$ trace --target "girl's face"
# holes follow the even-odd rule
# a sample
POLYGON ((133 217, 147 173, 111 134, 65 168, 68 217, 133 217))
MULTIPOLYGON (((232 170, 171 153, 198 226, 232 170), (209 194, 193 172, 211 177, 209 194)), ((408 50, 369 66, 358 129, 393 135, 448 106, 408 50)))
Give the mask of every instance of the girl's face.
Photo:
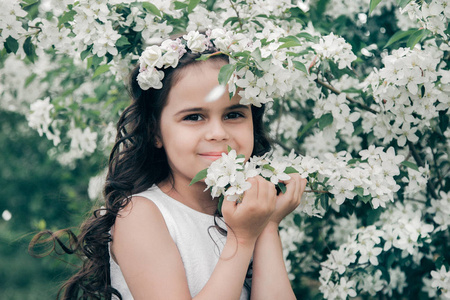
POLYGON ((240 97, 236 95, 230 100, 227 90, 218 100, 206 103, 205 99, 212 89, 218 85, 218 75, 220 68, 223 64, 208 61, 190 66, 183 70, 177 83, 170 90, 166 105, 162 110, 160 122, 160 136, 159 143, 165 150, 175 183, 188 185, 194 176, 201 170, 206 168, 215 160, 221 157, 221 153, 226 153, 228 145, 239 154, 244 154, 248 160, 252 152, 254 144, 252 114, 250 105, 243 105, 239 104, 240 97))

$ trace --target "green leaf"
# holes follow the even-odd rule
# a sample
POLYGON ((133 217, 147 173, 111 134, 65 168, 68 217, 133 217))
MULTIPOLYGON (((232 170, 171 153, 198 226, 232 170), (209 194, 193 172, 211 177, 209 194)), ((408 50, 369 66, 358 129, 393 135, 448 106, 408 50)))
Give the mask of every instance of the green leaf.
POLYGON ((107 65, 102 65, 100 66, 96 69, 92 78, 95 78, 104 73, 108 71, 110 67, 110 66, 106 64, 107 65))
POLYGON ((359 196, 358 194, 358 199, 364 203, 368 203, 372 198, 372 197, 370 194, 365 196, 359 196))
POLYGON ((299 38, 304 38, 308 41, 314 41, 315 39, 312 35, 306 32, 300 32, 300 33, 296 35, 299 38))
POLYGON ((222 66, 219 72, 218 81, 219 79, 219 84, 223 85, 227 85, 229 80, 231 77, 233 73, 236 68, 236 65, 234 64, 227 64, 223 66, 222 66))
POLYGON ((319 121, 319 119, 315 118, 311 120, 302 128, 302 129, 298 135, 297 139, 298 138, 301 138, 305 133, 319 121))
POLYGON ((88 47, 87 49, 81 52, 80 56, 81 60, 84 60, 91 52, 91 48, 88 47))
POLYGON ((99 103, 98 102, 100 101, 95 97, 86 97, 88 98, 84 98, 82 101, 82 103, 87 104, 99 103))
POLYGON ((116 42, 116 47, 122 47, 120 46, 130 45, 130 43, 126 37, 125 36, 121 36, 116 42))
POLYGON ((94 69, 98 69, 97 68, 103 60, 103 57, 100 57, 96 55, 95 54, 92 58, 92 65, 91 65, 94 69))
POLYGON ((63 15, 58 18, 58 27, 62 26, 61 25, 71 21, 73 21, 74 17, 77 13, 75 10, 72 10, 65 12, 63 15))
POLYGON ((190 0, 188 6, 188 13, 191 13, 196 6, 197 6, 200 1, 201 0, 190 0))
POLYGON ((284 173, 289 174, 294 173, 298 173, 298 171, 294 168, 290 166, 288 166, 284 171, 284 173))
POLYGON ((407 161, 403 161, 401 164, 405 166, 414 170, 419 171, 419 167, 414 163, 407 161))
POLYGON ((279 38, 278 41, 281 42, 285 43, 286 42, 293 41, 298 43, 299 41, 297 37, 295 36, 287 36, 285 37, 279 38))
POLYGON ((323 193, 322 195, 321 193, 319 200, 320 198, 320 205, 326 210, 328 209, 329 205, 329 195, 325 193, 323 193))
POLYGON ((444 256, 440 256, 436 259, 435 263, 436 269, 438 269, 439 270, 445 262, 445 258, 444 256))
POLYGON ((297 69, 307 74, 308 74, 308 72, 305 65, 302 63, 298 61, 293 61, 293 63, 296 69, 297 69))
POLYGON ((358 196, 363 197, 364 197, 364 189, 361 187, 356 187, 353 189, 353 193, 354 191, 358 196))
POLYGON ((412 34, 418 30, 416 29, 412 29, 405 31, 401 31, 397 32, 391 37, 383 48, 385 48, 402 39, 412 34))
POLYGON ((286 42, 278 47, 278 49, 288 48, 293 47, 301 46, 301 44, 297 41, 289 41, 287 42, 286 42))
POLYGON ((187 5, 189 4, 183 3, 185 2, 176 1, 175 0, 174 5, 175 10, 183 9, 189 6, 187 5))
POLYGON ((368 211, 366 221, 367 221, 367 225, 371 225, 378 221, 380 216, 383 211, 382 207, 377 209, 373 209, 368 211))
POLYGON ((19 47, 19 45, 16 39, 15 39, 10 36, 6 39, 5 47, 8 53, 12 53, 11 52, 15 54, 17 51, 19 47))
POLYGON ((381 278, 386 280, 386 282, 390 282, 390 275, 386 268, 384 266, 380 265, 376 266, 375 268, 380 270, 382 273, 382 274, 381 278))
POLYGON ((403 8, 408 4, 410 4, 408 3, 412 1, 410 0, 398 0, 396 1, 398 6, 402 8, 403 8))
POLYGON ((35 58, 37 58, 35 51, 35 46, 31 41, 31 37, 28 37, 25 41, 23 45, 23 47, 25 54, 26 54, 28 59, 34 64, 35 58))
POLYGON ((31 75, 26 78, 25 82, 24 87, 26 87, 35 79, 37 75, 34 73, 31 74, 31 75))
POLYGON ((370 15, 373 11, 382 0, 370 0, 370 8, 369 13, 370 15))
POLYGON ((192 185, 196 183, 205 178, 206 178, 207 174, 207 170, 209 169, 204 169, 202 170, 196 174, 194 178, 192 180, 189 185, 191 186, 192 185))
POLYGON ((154 4, 147 2, 143 2, 142 4, 143 8, 155 15, 159 17, 161 17, 161 12, 154 4))
POLYGON ((227 149, 228 153, 233 150, 231 147, 232 146, 227 145, 227 149))
POLYGON ((245 158, 245 155, 244 154, 240 154, 236 156, 237 159, 244 158, 245 158))
POLYGON ((250 56, 251 55, 249 51, 243 51, 241 52, 237 52, 233 54, 233 57, 244 57, 246 58, 250 56))
POLYGON ((430 31, 425 29, 422 29, 415 31, 409 38, 407 42, 407 47, 413 49, 416 44, 423 38, 427 36, 430 32, 430 31))
POLYGON ((443 133, 444 132, 447 130, 447 129, 449 125, 449 117, 446 113, 445 111, 439 111, 439 127, 443 133))
POLYGON ((395 253, 393 252, 391 252, 387 259, 386 265, 389 269, 396 260, 397 259, 395 253))
POLYGON ((234 17, 229 17, 229 18, 225 20, 223 26, 225 27, 227 23, 231 23, 231 25, 232 25, 240 20, 238 19, 240 18, 234 17))
POLYGON ((333 117, 331 113, 327 113, 327 114, 322 115, 319 120, 319 129, 322 130, 333 122, 333 117))
POLYGON ((266 164, 261 167, 264 169, 268 169, 266 170, 274 171, 275 169, 271 166, 269 165, 271 164, 266 164))
POLYGON ((205 61, 210 58, 210 54, 203 54, 198 58, 195 60, 199 61, 205 61))
POLYGON ((283 183, 281 182, 280 181, 277 185, 283 194, 286 192, 286 185, 283 183))
POLYGON ((354 158, 350 159, 347 163, 347 165, 355 164, 357 162, 362 162, 362 160, 358 158, 354 158))

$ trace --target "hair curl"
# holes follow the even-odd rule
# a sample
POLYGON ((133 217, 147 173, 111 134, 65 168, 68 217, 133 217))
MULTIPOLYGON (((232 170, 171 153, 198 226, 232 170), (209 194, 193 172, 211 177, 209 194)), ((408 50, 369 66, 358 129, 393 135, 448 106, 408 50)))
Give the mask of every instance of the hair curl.
MULTIPOLYGON (((206 62, 195 60, 203 54, 212 54, 218 50, 210 49, 202 53, 193 53, 189 51, 180 59, 177 67, 164 69, 163 87, 159 89, 142 90, 139 86, 136 79, 139 72, 139 66, 135 67, 130 76, 129 85, 129 91, 132 102, 121 115, 117 125, 117 136, 109 160, 109 167, 103 192, 105 200, 105 208, 96 210, 81 226, 78 237, 69 229, 56 232, 47 231, 37 234, 30 243, 29 248, 30 254, 35 255, 35 249, 44 244, 53 243, 52 249, 48 252, 56 251, 57 243, 65 253, 78 255, 82 261, 82 266, 73 276, 63 284, 58 294, 59 299, 62 293, 62 299, 109 299, 114 295, 121 299, 120 293, 111 286, 109 259, 110 261, 109 244, 112 240, 110 231, 120 210, 128 204, 132 195, 146 190, 152 186, 172 176, 164 149, 155 147, 156 138, 159 134, 160 117, 167 100, 170 89, 180 78, 181 70, 194 64, 228 62, 228 57, 224 54, 211 56, 206 62), (67 247, 61 239, 66 234, 70 240, 67 247)), ((264 104, 261 108, 252 106, 254 144, 253 155, 261 155, 271 150, 271 145, 264 132, 263 123, 264 104)))

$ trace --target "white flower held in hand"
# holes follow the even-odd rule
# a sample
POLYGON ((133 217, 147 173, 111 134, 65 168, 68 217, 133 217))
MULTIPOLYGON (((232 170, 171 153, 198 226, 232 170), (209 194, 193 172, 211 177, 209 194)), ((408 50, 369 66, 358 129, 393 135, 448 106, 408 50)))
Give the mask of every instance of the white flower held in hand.
POLYGON ((283 183, 279 182, 281 180, 286 180, 290 179, 289 173, 297 172, 294 168, 290 167, 286 164, 281 164, 267 159, 266 155, 259 157, 253 157, 250 161, 245 162, 245 155, 237 155, 236 151, 228 147, 228 154, 222 153, 222 157, 212 163, 209 168, 203 170, 198 173, 191 182, 191 185, 199 181, 204 179, 207 186, 205 190, 210 189, 212 198, 219 197, 218 209, 221 211, 222 203, 226 195, 229 201, 241 202, 244 192, 251 188, 251 184, 247 180, 252 177, 260 175, 274 184, 278 186, 280 190, 284 193, 285 187, 283 183))

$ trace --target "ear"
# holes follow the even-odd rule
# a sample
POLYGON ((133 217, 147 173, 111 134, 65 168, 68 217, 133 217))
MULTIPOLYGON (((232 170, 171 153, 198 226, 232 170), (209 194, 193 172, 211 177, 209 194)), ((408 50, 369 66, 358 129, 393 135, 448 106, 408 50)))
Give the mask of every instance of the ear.
POLYGON ((156 136, 155 139, 155 144, 154 142, 155 147, 161 149, 163 146, 163 144, 160 137, 158 136, 156 136))

